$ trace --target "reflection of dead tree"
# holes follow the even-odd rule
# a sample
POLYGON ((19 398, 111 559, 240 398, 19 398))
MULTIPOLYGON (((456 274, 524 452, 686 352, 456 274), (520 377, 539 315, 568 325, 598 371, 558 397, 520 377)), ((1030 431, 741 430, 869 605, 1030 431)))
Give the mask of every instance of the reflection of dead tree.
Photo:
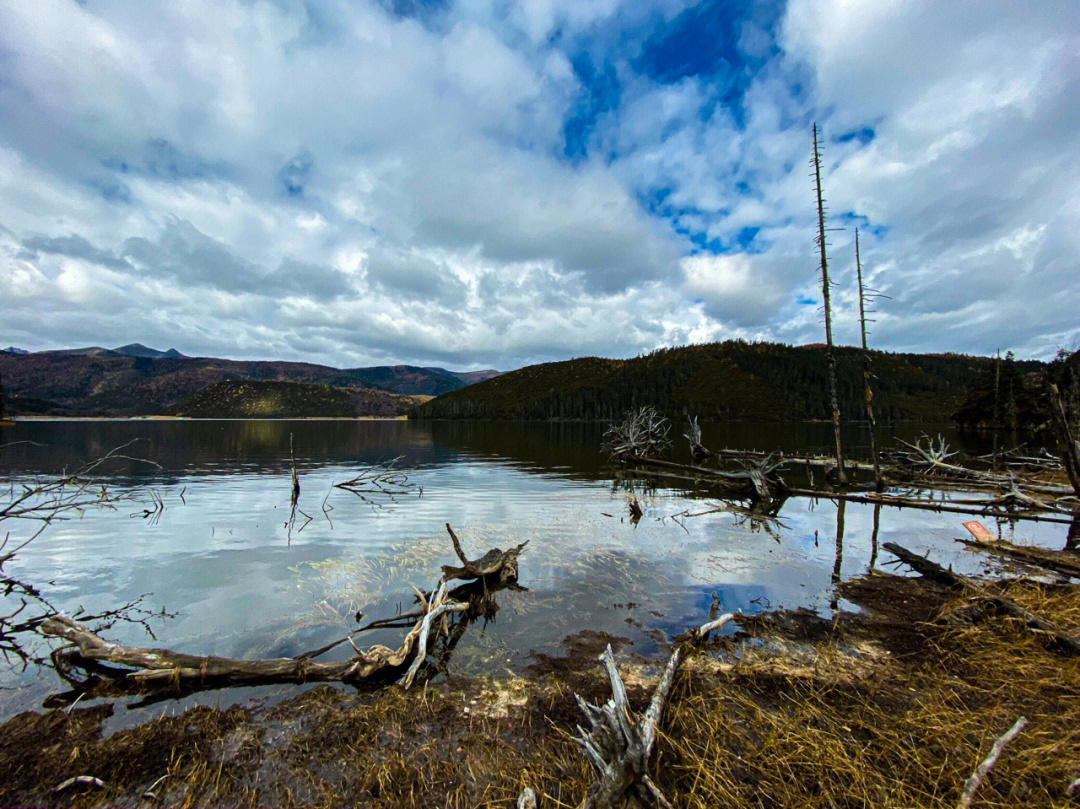
POLYGON ((612 460, 622 462, 631 462, 655 457, 672 445, 669 438, 670 422, 651 406, 645 406, 627 413, 622 421, 610 426, 604 434, 603 446, 612 460))
POLYGON ((100 476, 104 466, 119 460, 133 461, 159 466, 154 462, 126 455, 123 451, 136 442, 132 441, 107 453, 101 457, 55 479, 42 479, 16 486, 12 483, 8 502, 0 507, 0 520, 25 520, 40 524, 34 534, 8 553, 8 558, 29 542, 53 522, 77 516, 91 508, 115 508, 119 501, 135 499, 131 492, 111 492, 100 476))
POLYGON ((765 512, 753 506, 748 506, 736 500, 722 500, 707 508, 696 511, 685 510, 668 516, 686 529, 681 520, 718 513, 729 513, 735 517, 735 524, 740 527, 746 527, 752 532, 762 531, 778 543, 781 541, 779 529, 789 527, 779 519, 778 513, 784 502, 781 498, 773 502, 773 511, 765 512))
POLYGON ((159 492, 153 489, 149 489, 147 495, 150 501, 149 505, 145 508, 130 515, 136 517, 146 520, 149 525, 156 525, 160 520, 162 515, 166 508, 164 501, 159 492))
POLYGON ((408 688, 428 656, 430 640, 449 633, 448 618, 455 612, 465 619, 492 616, 495 610, 488 591, 513 583, 517 575, 517 559, 527 542, 505 552, 494 548, 478 560, 468 560, 455 542, 463 567, 443 566, 444 573, 431 593, 418 592, 419 609, 383 622, 381 626, 412 625, 397 649, 376 644, 362 650, 348 638, 298 657, 249 660, 188 654, 161 648, 130 647, 105 641, 81 623, 61 614, 42 621, 40 629, 45 635, 62 638, 71 644, 53 651, 53 663, 59 675, 81 691, 93 693, 119 693, 167 690, 188 692, 223 686, 286 682, 340 682, 354 684, 388 675, 397 676, 408 663, 402 682, 408 688), (355 656, 343 661, 323 662, 313 659, 344 641, 353 646, 355 656), (448 582, 454 579, 473 580, 450 590, 448 582), (482 592, 476 592, 475 584, 481 584, 482 592), (75 675, 78 668, 84 676, 75 675))

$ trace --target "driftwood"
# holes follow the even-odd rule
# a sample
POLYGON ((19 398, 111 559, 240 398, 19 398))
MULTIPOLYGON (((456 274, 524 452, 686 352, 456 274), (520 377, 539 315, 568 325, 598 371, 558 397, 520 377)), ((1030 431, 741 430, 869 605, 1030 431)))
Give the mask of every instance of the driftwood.
POLYGON ((506 551, 496 548, 490 550, 477 560, 470 560, 465 556, 459 540, 448 522, 446 528, 449 534, 456 554, 462 563, 461 567, 446 565, 442 566, 443 575, 445 580, 460 579, 476 579, 485 580, 493 575, 502 582, 516 580, 518 572, 517 558, 528 544, 528 540, 506 551))
POLYGON ((996 739, 989 754, 978 766, 966 782, 962 795, 957 805, 957 809, 968 809, 980 784, 995 764, 1004 749, 1024 728, 1027 722, 1026 717, 1021 716, 1010 729, 996 739))
POLYGON ((709 633, 723 627, 728 623, 736 620, 742 617, 742 613, 738 611, 727 613, 698 627, 690 629, 686 632, 676 636, 675 641, 687 641, 693 643, 699 643, 705 640, 709 633))
MULTIPOLYGON (((150 691, 166 688, 191 691, 224 686, 260 684, 278 682, 341 682, 355 685, 378 676, 393 675, 411 662, 401 681, 407 687, 412 684, 428 653, 428 642, 434 626, 441 626, 449 613, 490 615, 491 606, 472 592, 466 601, 451 600, 450 596, 467 590, 473 583, 449 590, 446 577, 440 579, 431 595, 420 594, 421 608, 383 623, 384 627, 408 618, 416 619, 397 650, 376 644, 362 650, 352 643, 355 655, 345 661, 321 662, 312 658, 345 641, 352 642, 349 637, 314 652, 290 658, 245 659, 187 654, 164 648, 142 648, 107 642, 81 623, 59 613, 40 622, 40 631, 47 636, 62 638, 71 645, 54 650, 52 658, 57 673, 80 691, 93 691, 104 685, 108 691, 150 691), (75 675, 76 667, 88 676, 82 680, 75 675)), ((503 585, 517 578, 517 559, 525 543, 507 552, 492 550, 478 561, 466 563, 469 570, 456 578, 475 578, 487 593, 486 578, 503 585)))
MULTIPOLYGON (((972 618, 978 617, 988 610, 1006 614, 1020 620, 1029 630, 1046 638, 1050 645, 1060 652, 1071 655, 1080 655, 1080 640, 1007 598, 983 595, 976 606, 985 608, 970 613, 972 618)), ((885 543, 883 547, 921 575, 953 590, 969 589, 979 593, 979 588, 968 579, 894 543, 885 543)))
POLYGON ((900 441, 902 448, 891 453, 894 463, 890 470, 890 478, 900 482, 916 478, 935 481, 944 480, 963 483, 969 486, 989 487, 1007 491, 1020 487, 1032 492, 1063 496, 1075 494, 1070 487, 1041 481, 1029 481, 1019 480, 1011 473, 1005 474, 975 469, 950 462, 959 454, 950 450, 948 445, 940 435, 935 443, 933 439, 925 435, 914 443, 900 441))
POLYGON ((1080 561, 1073 561, 1051 552, 1040 551, 1015 545, 1002 540, 997 540, 993 542, 983 542, 956 537, 956 541, 973 548, 993 554, 1005 557, 1025 564, 1050 570, 1074 578, 1080 578, 1080 561))
POLYGON ((634 714, 628 702, 625 687, 619 674, 609 645, 601 657, 611 686, 612 698, 599 708, 577 696, 578 703, 591 724, 588 732, 579 726, 579 737, 575 739, 598 771, 599 779, 589 791, 581 805, 581 809, 610 809, 631 795, 646 803, 651 799, 664 808, 671 805, 648 774, 647 767, 656 738, 663 710, 681 659, 681 649, 675 649, 657 685, 649 706, 640 722, 635 723, 634 714))
MULTIPOLYGON (((982 508, 971 505, 954 505, 947 501, 932 501, 918 497, 870 492, 838 492, 799 488, 789 488, 786 493, 792 496, 821 498, 904 508, 993 517, 1008 520, 1021 520, 1067 524, 1071 524, 1075 518, 1063 515, 1032 511, 1005 511, 988 507, 982 508)), ((992 501, 986 501, 989 507, 992 501)))
POLYGON ((103 789, 107 786, 102 780, 96 777, 87 775, 81 775, 66 779, 56 787, 52 791, 54 795, 70 790, 76 787, 83 788, 103 789))

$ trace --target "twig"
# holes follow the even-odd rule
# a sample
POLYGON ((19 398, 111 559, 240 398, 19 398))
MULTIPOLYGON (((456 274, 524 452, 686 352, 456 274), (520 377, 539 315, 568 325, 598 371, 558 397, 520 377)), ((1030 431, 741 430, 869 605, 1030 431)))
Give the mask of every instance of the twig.
POLYGON ((990 770, 994 766, 1005 747, 1023 730, 1027 723, 1026 717, 1020 716, 1013 726, 1001 736, 995 740, 990 752, 967 780, 961 797, 957 805, 957 809, 968 809, 976 791, 990 770))

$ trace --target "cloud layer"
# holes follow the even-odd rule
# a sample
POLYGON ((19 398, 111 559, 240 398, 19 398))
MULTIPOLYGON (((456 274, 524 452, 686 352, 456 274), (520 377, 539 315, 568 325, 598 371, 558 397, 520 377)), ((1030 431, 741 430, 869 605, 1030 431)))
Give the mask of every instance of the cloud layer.
POLYGON ((1045 356, 1080 339, 1080 20, 1070 0, 1035 4, 899 2, 855 4, 847 0, 595 2, 216 0, 132 4, 115 0, 18 0, 0 6, 0 341, 35 349, 137 341, 197 354, 309 360, 342 366, 390 362, 503 367, 586 354, 628 356, 663 345, 731 337, 809 342, 821 335, 812 191, 807 165, 811 121, 823 131, 839 339, 856 341, 853 236, 858 225, 865 273, 882 293, 870 342, 884 348, 1045 356))

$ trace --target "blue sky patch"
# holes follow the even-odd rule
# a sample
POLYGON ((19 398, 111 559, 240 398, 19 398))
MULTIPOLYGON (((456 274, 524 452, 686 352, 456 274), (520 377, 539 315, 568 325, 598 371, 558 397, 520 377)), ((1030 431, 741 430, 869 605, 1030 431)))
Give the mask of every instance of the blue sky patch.
POLYGON ((840 134, 833 137, 833 141, 839 143, 847 143, 852 141, 856 141, 861 145, 865 145, 873 140, 876 134, 874 128, 869 126, 860 127, 840 134))
POLYGON ((621 91, 621 86, 614 67, 609 61, 597 67, 588 53, 582 53, 572 60, 575 73, 583 86, 583 91, 563 125, 564 155, 572 160, 587 157, 588 142, 600 115, 618 107, 621 91))
POLYGON ((304 149, 291 159, 279 170, 277 177, 287 195, 293 197, 303 196, 305 185, 308 181, 314 162, 314 158, 308 150, 304 149))

